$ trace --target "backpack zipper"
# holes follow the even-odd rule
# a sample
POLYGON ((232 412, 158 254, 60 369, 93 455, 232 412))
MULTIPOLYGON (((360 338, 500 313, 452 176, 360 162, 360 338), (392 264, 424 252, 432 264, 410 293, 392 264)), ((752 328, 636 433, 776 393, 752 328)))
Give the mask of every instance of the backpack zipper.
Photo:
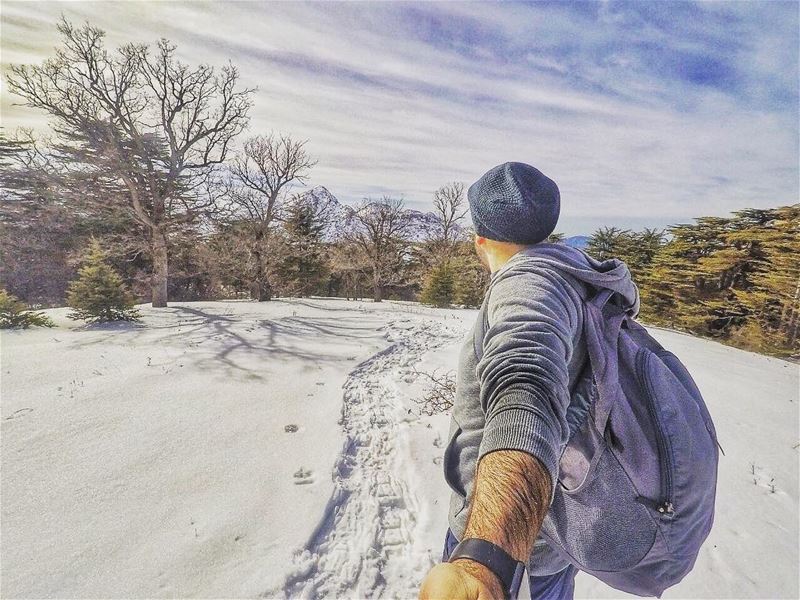
POLYGON ((664 495, 660 503, 640 496, 639 500, 650 505, 660 514, 671 517, 674 515, 674 507, 672 501, 673 489, 671 451, 671 445, 668 437, 664 435, 659 414, 655 402, 655 397, 649 381, 645 375, 645 364, 649 357, 649 351, 643 347, 639 352, 636 362, 636 372, 640 385, 644 388, 647 408, 653 422, 661 467, 661 488, 664 495))

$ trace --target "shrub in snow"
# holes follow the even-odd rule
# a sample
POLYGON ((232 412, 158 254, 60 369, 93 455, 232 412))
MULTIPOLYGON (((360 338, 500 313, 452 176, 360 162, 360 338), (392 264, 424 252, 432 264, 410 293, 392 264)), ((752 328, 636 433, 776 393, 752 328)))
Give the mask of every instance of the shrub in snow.
POLYGON ((0 329, 27 328, 32 326, 53 327, 54 325, 50 318, 40 312, 33 311, 24 303, 3 289, 0 289, 0 329))
POLYGON ((456 390, 456 379, 455 374, 452 370, 439 376, 437 369, 432 372, 419 371, 414 368, 415 374, 425 376, 430 382, 429 388, 423 397, 415 400, 421 407, 421 412, 429 416, 447 413, 452 407, 454 402, 456 390))
POLYGON ((136 321, 139 317, 138 311, 133 308, 134 300, 121 278, 107 262, 105 254, 97 241, 92 240, 88 252, 78 273, 78 278, 70 284, 67 294, 67 303, 74 310, 68 316, 72 319, 82 319, 91 322, 122 321, 136 321))

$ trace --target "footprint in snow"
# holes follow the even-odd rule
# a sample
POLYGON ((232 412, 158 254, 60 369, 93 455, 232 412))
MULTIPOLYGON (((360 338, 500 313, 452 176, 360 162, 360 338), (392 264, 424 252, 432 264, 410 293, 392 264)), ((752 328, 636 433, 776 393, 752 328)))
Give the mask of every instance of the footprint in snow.
POLYGON ((294 485, 306 485, 314 483, 313 473, 311 470, 305 469, 302 466, 298 471, 294 473, 294 485))

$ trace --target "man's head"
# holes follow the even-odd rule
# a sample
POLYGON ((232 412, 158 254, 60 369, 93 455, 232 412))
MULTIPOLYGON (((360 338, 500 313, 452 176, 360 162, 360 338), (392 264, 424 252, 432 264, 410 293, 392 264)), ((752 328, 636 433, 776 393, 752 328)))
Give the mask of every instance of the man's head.
POLYGON ((497 263, 502 263, 523 248, 544 241, 555 229, 560 213, 560 193, 556 184, 537 169, 524 163, 508 162, 492 168, 469 188, 468 197, 471 215, 476 234, 475 245, 479 258, 491 270, 495 270, 497 263))

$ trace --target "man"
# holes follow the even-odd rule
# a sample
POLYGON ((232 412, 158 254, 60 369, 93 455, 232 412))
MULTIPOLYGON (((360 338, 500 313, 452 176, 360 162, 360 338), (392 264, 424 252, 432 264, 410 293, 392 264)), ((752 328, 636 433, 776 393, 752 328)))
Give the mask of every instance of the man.
POLYGON ((589 357, 583 335, 583 299, 589 289, 609 287, 620 294, 625 305, 638 307, 638 291, 625 264, 618 261, 599 263, 578 249, 545 241, 555 228, 560 214, 560 195, 557 184, 529 164, 510 162, 491 169, 468 189, 468 199, 476 234, 475 247, 482 262, 492 273, 488 292, 474 329, 461 350, 450 438, 444 457, 445 478, 453 491, 443 559, 449 561, 432 568, 421 586, 420 599, 490 599, 516 596, 523 567, 527 568, 532 599, 567 599, 573 597, 576 568, 538 535, 556 490, 561 453, 580 419, 589 409, 571 398, 589 357), (531 268, 531 257, 560 265, 560 271, 531 268))

